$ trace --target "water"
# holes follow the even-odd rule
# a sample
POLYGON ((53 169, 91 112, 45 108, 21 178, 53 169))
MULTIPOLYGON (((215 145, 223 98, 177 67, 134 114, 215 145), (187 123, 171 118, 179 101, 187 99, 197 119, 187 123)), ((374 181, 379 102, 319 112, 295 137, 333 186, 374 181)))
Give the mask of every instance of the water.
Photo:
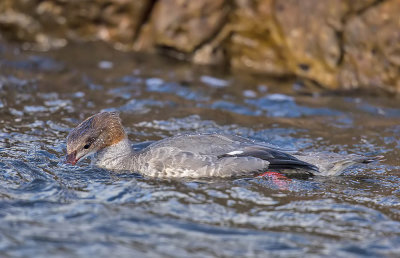
POLYGON ((141 257, 272 256, 344 256, 349 257, 372 256, 397 256, 400 251, 400 107, 398 99, 386 96, 375 97, 367 94, 332 94, 316 89, 312 91, 293 81, 280 81, 249 75, 244 72, 231 74, 219 69, 192 66, 169 59, 119 52, 98 44, 74 45, 44 53, 27 51, 2 43, 0 49, 0 229, 0 256, 36 257, 141 257), (118 110, 131 140, 135 142, 150 141, 185 132, 220 132, 240 135, 278 145, 284 148, 384 156, 386 160, 374 164, 350 168, 341 177, 321 177, 292 179, 269 177, 198 180, 165 180, 146 178, 134 173, 114 174, 109 171, 90 167, 84 162, 75 167, 62 163, 65 152, 65 139, 70 129, 83 119, 102 110, 118 110))

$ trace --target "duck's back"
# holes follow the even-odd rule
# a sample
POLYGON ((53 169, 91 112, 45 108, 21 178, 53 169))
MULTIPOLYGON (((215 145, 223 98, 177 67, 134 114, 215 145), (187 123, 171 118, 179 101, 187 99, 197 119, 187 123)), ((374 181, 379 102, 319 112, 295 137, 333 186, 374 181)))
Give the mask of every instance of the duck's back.
POLYGON ((254 145, 254 142, 248 139, 237 136, 226 135, 216 134, 187 134, 183 135, 179 135, 163 139, 159 141, 155 142, 149 146, 152 149, 164 147, 173 147, 179 149, 183 151, 188 151, 201 154, 210 155, 221 155, 231 151, 237 150, 244 146, 254 145))
POLYGON ((196 135, 183 135, 167 138, 152 144, 136 154, 135 163, 134 167, 144 174, 161 177, 208 177, 213 176, 224 177, 237 176, 264 171, 269 168, 289 168, 306 167, 314 169, 312 165, 304 162, 269 145, 262 143, 256 143, 250 140, 236 136, 230 136, 215 134, 198 134, 196 135))

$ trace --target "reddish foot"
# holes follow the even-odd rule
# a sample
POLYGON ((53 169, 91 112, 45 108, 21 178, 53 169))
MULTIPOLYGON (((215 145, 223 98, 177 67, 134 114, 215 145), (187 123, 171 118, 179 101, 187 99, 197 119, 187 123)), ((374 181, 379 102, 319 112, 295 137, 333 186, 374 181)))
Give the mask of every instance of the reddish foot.
POLYGON ((291 180, 282 174, 277 172, 269 171, 267 171, 257 176, 258 177, 267 177, 271 178, 274 184, 277 185, 280 190, 287 190, 289 185, 289 183, 291 180))
POLYGON ((265 172, 257 176, 259 177, 268 176, 281 179, 286 179, 291 180, 282 174, 278 172, 268 171, 265 172))

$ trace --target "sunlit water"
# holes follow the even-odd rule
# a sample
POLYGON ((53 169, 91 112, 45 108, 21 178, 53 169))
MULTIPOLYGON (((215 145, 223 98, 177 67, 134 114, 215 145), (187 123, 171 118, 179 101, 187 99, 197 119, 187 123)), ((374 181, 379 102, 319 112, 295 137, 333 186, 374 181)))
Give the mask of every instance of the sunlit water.
POLYGON ((22 51, 15 47, 0 44, 0 256, 41 257, 115 257, 168 256, 172 257, 241 256, 355 256, 397 256, 400 252, 400 106, 398 99, 385 96, 338 95, 316 90, 312 91, 295 82, 281 82, 239 73, 231 74, 212 68, 197 67, 171 60, 119 52, 99 45, 78 45, 45 53, 22 51), (109 171, 90 167, 87 161, 75 167, 62 163, 65 152, 65 139, 70 129, 83 119, 102 110, 118 110, 132 142, 150 141, 185 132, 220 132, 240 135, 291 149, 385 156, 382 162, 350 168, 341 177, 292 178, 252 177, 235 179, 183 180, 163 180, 147 178, 135 173, 115 174, 109 171))

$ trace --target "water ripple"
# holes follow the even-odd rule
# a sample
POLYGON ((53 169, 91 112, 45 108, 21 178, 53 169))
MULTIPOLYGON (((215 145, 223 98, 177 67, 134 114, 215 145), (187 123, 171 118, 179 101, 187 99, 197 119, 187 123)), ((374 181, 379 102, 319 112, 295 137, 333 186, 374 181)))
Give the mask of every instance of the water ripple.
POLYGON ((248 75, 222 74, 212 69, 194 67, 156 57, 148 58, 95 47, 86 53, 70 46, 53 52, 32 54, 21 52, 15 56, 8 50, 9 57, 0 59, 0 135, 0 256, 9 257, 133 257, 227 257, 234 256, 247 257, 286 256, 295 257, 344 256, 348 257, 383 256, 396 257, 400 251, 400 139, 400 108, 396 100, 389 98, 353 98, 331 95, 310 96, 297 94, 287 85, 248 75), (291 150, 334 152, 344 154, 384 155, 385 159, 379 163, 349 168, 343 177, 288 178, 269 176, 228 179, 176 180, 151 179, 128 171, 119 174, 93 167, 85 160, 75 167, 64 163, 65 139, 71 128, 88 116, 101 110, 115 110, 120 112, 130 138, 136 142, 134 149, 140 149, 163 137, 194 132, 236 134, 291 150), (70 55, 72 50, 79 51, 80 55, 70 55))

